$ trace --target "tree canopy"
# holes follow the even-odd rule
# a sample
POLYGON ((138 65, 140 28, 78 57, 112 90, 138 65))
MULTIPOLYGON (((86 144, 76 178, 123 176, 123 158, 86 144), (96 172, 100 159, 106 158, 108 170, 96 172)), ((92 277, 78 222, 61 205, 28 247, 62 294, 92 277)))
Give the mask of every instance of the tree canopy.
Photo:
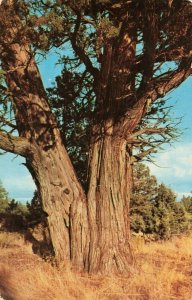
MULTIPOLYGON (((24 1, 15 1, 15 8, 22 21, 21 28, 13 38, 20 40, 25 37, 32 46, 38 60, 52 49, 59 49, 60 63, 64 66, 62 74, 56 80, 56 88, 51 90, 54 96, 50 95, 51 106, 55 109, 58 122, 61 123, 63 140, 73 154, 82 158, 88 152, 90 132, 88 128, 101 117, 108 118, 112 114, 126 123, 129 118, 129 108, 143 101, 142 110, 139 122, 129 137, 125 136, 130 144, 139 148, 139 154, 135 156, 135 160, 141 159, 152 152, 165 141, 169 142, 176 136, 174 130, 176 121, 171 120, 168 113, 170 106, 165 104, 164 96, 171 90, 175 88, 191 74, 191 8, 190 1, 157 1, 151 0, 143 2, 139 1, 33 1, 29 3, 24 1), (116 105, 114 111, 106 107, 103 111, 98 112, 96 96, 98 91, 97 82, 100 78, 101 67, 106 68, 104 77, 114 87, 121 83, 125 90, 120 97, 116 96, 116 105), (122 57, 113 64, 114 72, 118 68, 119 76, 111 75, 107 78, 105 76, 110 67, 103 64, 112 58, 106 49, 113 52, 113 57, 122 57), (129 82, 130 76, 132 84, 124 82, 124 77, 129 82)), ((2 82, 6 72, 2 69, 1 74, 2 81, 1 90, 2 112, 0 118, 2 129, 10 125, 11 133, 16 127, 13 114, 7 112, 13 109, 12 105, 8 104, 11 96, 2 82)), ((13 25, 10 17, 13 12, 10 8, 3 14, 2 21, 8 26, 4 26, 6 32, 8 27, 13 25)), ((77 170, 82 168, 80 159, 77 170)), ((102 91, 103 96, 107 91, 102 91)))

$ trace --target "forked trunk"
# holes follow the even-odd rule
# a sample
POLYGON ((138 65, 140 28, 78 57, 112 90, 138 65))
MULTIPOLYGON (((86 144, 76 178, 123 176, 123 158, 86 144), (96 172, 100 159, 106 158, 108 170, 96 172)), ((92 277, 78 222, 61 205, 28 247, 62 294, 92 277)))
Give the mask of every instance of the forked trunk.
POLYGON ((56 259, 58 263, 62 262, 68 264, 71 262, 74 267, 80 270, 87 269, 87 256, 89 243, 87 215, 87 207, 86 198, 82 189, 76 178, 74 171, 67 154, 65 150, 61 144, 58 141, 57 144, 46 152, 39 151, 38 146, 34 144, 32 145, 31 152, 27 159, 27 165, 35 181, 41 196, 44 211, 46 214, 49 227, 50 235, 56 259))
POLYGON ((111 128, 104 136, 95 136, 92 144, 90 170, 90 184, 88 196, 88 210, 90 226, 90 248, 89 259, 90 263, 89 270, 93 272, 109 273, 114 272, 122 273, 130 271, 131 266, 133 262, 130 246, 129 213, 129 206, 131 189, 132 175, 132 169, 129 156, 126 149, 127 145, 126 140, 113 136, 111 128))

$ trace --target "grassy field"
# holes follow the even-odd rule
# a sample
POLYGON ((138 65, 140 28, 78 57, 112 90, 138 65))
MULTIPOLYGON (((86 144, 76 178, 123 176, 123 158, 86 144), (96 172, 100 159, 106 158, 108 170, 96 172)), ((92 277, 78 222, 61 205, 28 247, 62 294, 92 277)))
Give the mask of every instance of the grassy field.
POLYGON ((114 277, 90 276, 70 271, 66 265, 59 268, 53 267, 50 262, 46 262, 33 253, 30 244, 26 244, 21 235, 8 233, 0 233, 0 295, 7 300, 71 300, 75 299, 82 300, 124 300, 128 299, 141 300, 169 300, 173 299, 182 300, 192 300, 192 236, 175 237, 171 241, 161 242, 153 242, 145 244, 143 240, 138 238, 133 241, 134 253, 137 264, 136 268, 131 275, 124 277, 120 276, 114 277))

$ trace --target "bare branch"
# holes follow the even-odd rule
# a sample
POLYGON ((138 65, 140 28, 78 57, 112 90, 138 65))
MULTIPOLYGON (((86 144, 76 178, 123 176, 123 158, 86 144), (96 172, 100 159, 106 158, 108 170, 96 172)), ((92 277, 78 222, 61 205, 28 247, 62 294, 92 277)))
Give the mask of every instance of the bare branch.
POLYGON ((25 157, 27 154, 29 150, 31 145, 26 138, 16 137, 9 134, 6 134, 0 131, 0 148, 5 151, 20 155, 25 157))
POLYGON ((10 121, 5 118, 4 116, 0 115, 0 122, 4 123, 3 124, 3 125, 7 125, 13 129, 15 129, 13 130, 17 129, 17 126, 10 121))
MULTIPOLYGON (((133 163, 137 162, 141 160, 145 157, 151 155, 149 154, 156 153, 157 151, 157 146, 153 147, 152 147, 145 151, 143 151, 140 153, 136 155, 133 155, 131 159, 132 164, 133 163)), ((163 143, 159 143, 158 147, 159 146, 163 143)))
POLYGON ((85 23, 90 24, 94 26, 96 26, 96 25, 95 21, 91 20, 90 18, 82 17, 82 22, 85 23))
POLYGON ((133 133, 129 138, 131 139, 135 137, 137 137, 143 134, 157 134, 164 133, 169 129, 165 128, 146 128, 139 130, 133 133))

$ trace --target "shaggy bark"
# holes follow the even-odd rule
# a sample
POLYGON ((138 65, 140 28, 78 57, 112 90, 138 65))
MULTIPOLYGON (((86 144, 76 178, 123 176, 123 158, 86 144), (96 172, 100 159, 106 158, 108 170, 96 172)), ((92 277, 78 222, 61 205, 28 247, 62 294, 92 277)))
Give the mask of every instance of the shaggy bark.
POLYGON ((129 205, 132 177, 132 167, 130 161, 130 157, 127 152, 127 143, 125 140, 116 138, 111 134, 98 137, 93 141, 91 156, 90 171, 90 184, 88 196, 90 229, 90 261, 89 270, 92 272, 102 272, 106 273, 111 272, 129 272, 133 261, 130 247, 129 212, 129 205))

